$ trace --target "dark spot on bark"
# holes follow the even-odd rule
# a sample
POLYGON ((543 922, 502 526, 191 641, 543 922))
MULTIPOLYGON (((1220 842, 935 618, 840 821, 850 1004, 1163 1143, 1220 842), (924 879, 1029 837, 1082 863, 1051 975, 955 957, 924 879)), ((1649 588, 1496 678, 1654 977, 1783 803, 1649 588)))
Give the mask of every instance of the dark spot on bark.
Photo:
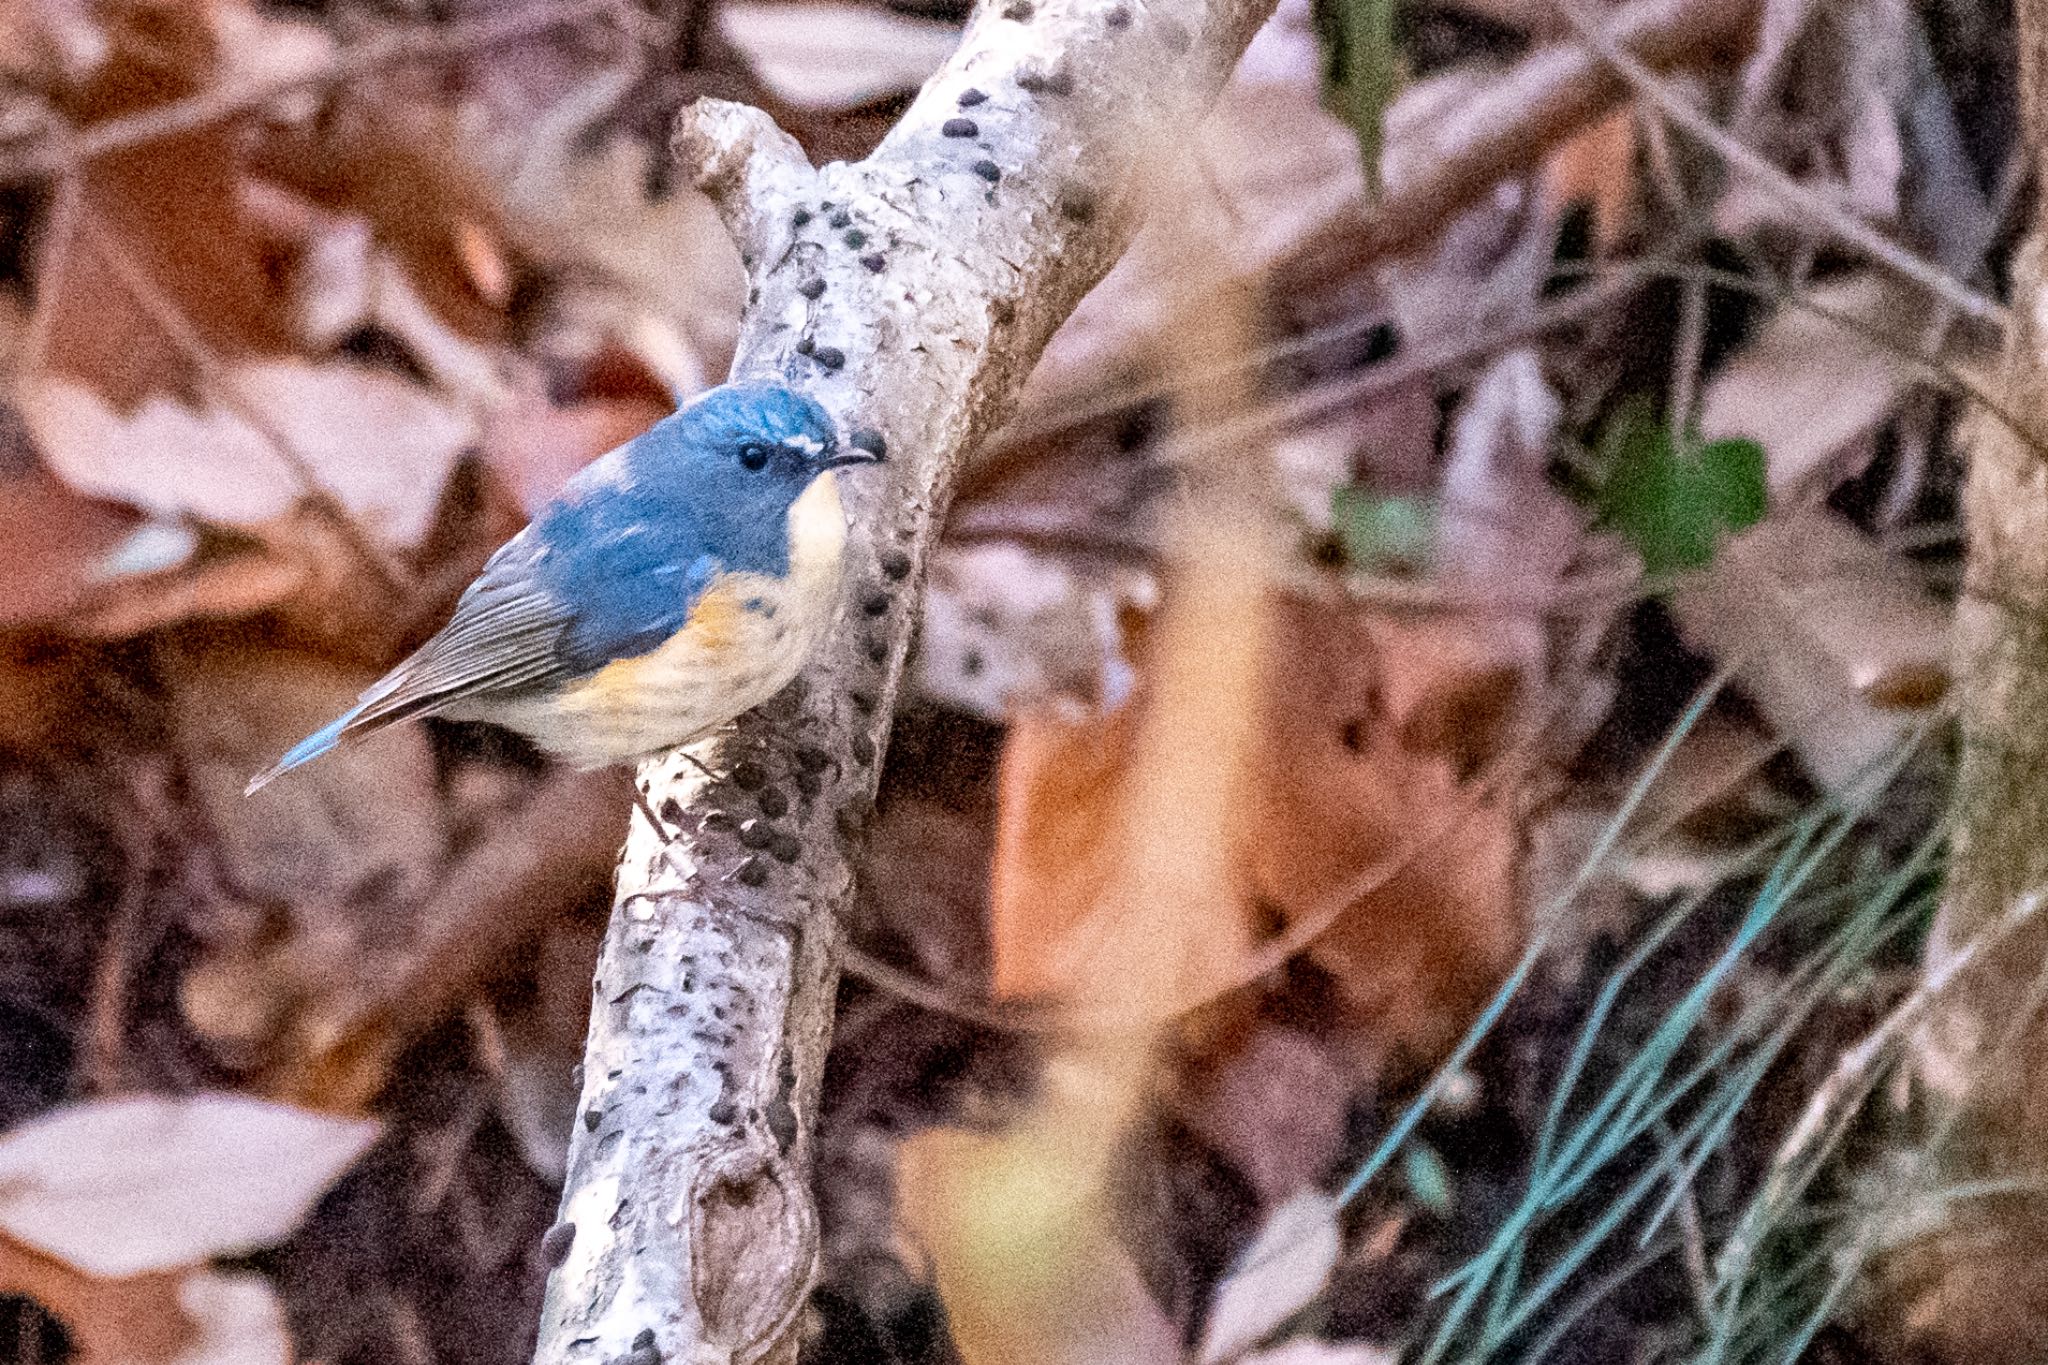
POLYGON ((1125 5, 1117 5, 1109 11, 1106 17, 1107 26, 1115 30, 1127 28, 1132 20, 1132 13, 1125 5))
POLYGON ((595 1132, 602 1121, 602 1111, 596 1108, 592 1108, 585 1111, 583 1118, 585 1129, 589 1132, 595 1132))
POLYGON ((860 798, 854 798, 841 807, 835 817, 838 830, 844 839, 851 841, 859 839, 863 833, 871 810, 870 805, 860 798))
POLYGON ((970 648, 964 654, 962 660, 962 673, 969 678, 975 678, 980 676, 985 667, 985 660, 979 650, 970 648))
POLYGON ((852 706, 859 712, 864 715, 872 714, 876 705, 876 699, 873 694, 863 690, 856 689, 849 692, 848 699, 852 706))
POLYGON ((684 814, 682 807, 676 798, 671 796, 664 799, 659 812, 663 820, 672 824, 680 823, 684 814))
POLYGON ((768 1132, 774 1135, 774 1145, 787 1157, 789 1149, 797 1143, 797 1110, 787 1099, 797 1092, 797 1073, 788 1062, 788 1053, 782 1056, 782 1069, 774 1097, 768 1101, 768 1132))
POLYGON ((735 877, 744 886, 757 888, 765 884, 768 879, 768 870, 757 858, 749 857, 736 870, 735 877))
POLYGON ((911 558, 901 550, 890 550, 882 554, 879 561, 882 572, 891 580, 900 582, 909 576, 913 566, 911 558))
POLYGON ((876 756, 875 744, 871 738, 864 734, 857 734, 851 738, 849 746, 850 753, 855 762, 862 767, 871 766, 876 756))
POLYGON ((962 117, 947 119, 943 124, 941 130, 942 135, 949 138, 973 138, 979 135, 979 128, 974 120, 962 117))
POLYGON ((973 107, 985 102, 988 97, 986 93, 977 88, 969 88, 961 93, 957 100, 957 105, 962 108, 973 107))
POLYGON ((794 864, 800 858, 802 851, 801 841, 794 835, 786 831, 777 831, 769 851, 778 860, 786 864, 794 864))
POLYGON ((707 1117, 713 1122, 722 1126, 731 1126, 738 1119, 738 1106, 729 1099, 721 1098, 713 1103, 707 1111, 707 1117))
POLYGON ((849 210, 841 209, 832 213, 828 220, 829 226, 835 229, 842 229, 848 227, 853 221, 849 210))
POLYGON ((1065 217, 1078 223, 1086 223, 1092 221, 1096 215, 1098 206, 1093 195, 1077 187, 1070 187, 1062 192, 1059 203, 1059 212, 1065 217))
POLYGON ((862 601, 862 610, 868 617, 878 617, 883 615, 890 609, 890 596, 884 591, 877 589, 869 592, 862 601))
POLYGON ((1015 320, 1016 312, 1014 302, 1006 298, 998 298, 991 301, 990 309, 991 318, 998 325, 1006 325, 1015 320))
POLYGON ((798 355, 812 355, 816 349, 814 340, 808 336, 804 336, 797 341, 794 349, 798 355))
POLYGON ((814 301, 822 296, 826 291, 826 281, 820 277, 814 277, 806 280, 797 286, 797 291, 802 297, 814 301))
POLYGON ((1010 0, 1001 11, 1002 18, 1021 23, 1027 22, 1033 17, 1035 10, 1030 0, 1010 0))
POLYGON ((765 785, 769 779, 766 771, 757 763, 752 760, 741 760, 732 767, 731 776, 734 783, 744 790, 753 791, 765 785))
POLYGON ((824 750, 815 746, 806 745, 798 748, 793 755, 795 763, 800 770, 812 772, 821 772, 831 764, 830 755, 824 750))
POLYGON ((1001 176, 1001 168, 993 161, 985 158, 974 162, 971 168, 973 173, 991 184, 999 183, 1001 176))
POLYGON ((866 643, 866 653, 870 662, 879 665, 885 663, 889 656, 889 647, 887 641, 880 638, 871 638, 866 643))
POLYGON ((860 264, 872 273, 880 273, 886 268, 886 257, 880 253, 871 253, 860 257, 860 264))
POLYGON ((543 1263, 550 1270, 558 1268, 564 1263, 573 1245, 577 1233, 574 1222, 557 1222, 544 1233, 540 1243, 540 1250, 543 1263))
POLYGON ((864 246, 868 240, 867 235, 863 230, 853 229, 846 232, 842 239, 847 247, 857 250, 864 246))
POLYGON ((815 798, 822 789, 822 780, 819 774, 811 772, 798 772, 792 776, 792 782, 802 797, 815 798))
POLYGON ((1030 93, 1058 96, 1072 94, 1073 84, 1071 76, 1063 70, 1048 73, 1028 72, 1019 75, 1017 82, 1020 88, 1030 93))
POLYGON ((771 826, 761 820, 749 820, 740 827, 738 838, 743 847, 756 850, 768 847, 772 841, 774 832, 771 826))
POLYGON ((754 286, 749 289, 747 302, 749 306, 758 305, 760 297, 760 287, 754 286))
POLYGON ((844 352, 837 347, 817 347, 812 356, 824 369, 835 371, 843 367, 845 360, 844 352))
POLYGON ((763 814, 772 819, 779 818, 786 814, 789 808, 788 798, 780 789, 771 786, 762 790, 756 798, 763 814))
POLYGON ((810 210, 804 207, 799 207, 792 213, 792 225, 796 228, 802 228, 810 222, 813 216, 810 210))

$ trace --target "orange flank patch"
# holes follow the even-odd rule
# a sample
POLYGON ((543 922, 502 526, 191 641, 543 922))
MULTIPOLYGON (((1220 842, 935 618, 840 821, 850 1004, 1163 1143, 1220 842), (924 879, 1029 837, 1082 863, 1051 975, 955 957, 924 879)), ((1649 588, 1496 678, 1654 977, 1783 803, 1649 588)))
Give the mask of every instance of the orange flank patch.
POLYGON ((646 705, 647 699, 672 689, 680 654, 687 653, 706 663, 737 645, 745 612, 740 593, 729 585, 719 584, 707 589, 692 608, 681 633, 646 653, 612 662, 574 689, 574 701, 592 710, 627 710, 646 705))
POLYGON ((727 583, 718 583, 707 589, 693 606, 685 623, 683 635, 706 653, 717 653, 732 647, 739 639, 739 628, 745 610, 739 592, 727 583))

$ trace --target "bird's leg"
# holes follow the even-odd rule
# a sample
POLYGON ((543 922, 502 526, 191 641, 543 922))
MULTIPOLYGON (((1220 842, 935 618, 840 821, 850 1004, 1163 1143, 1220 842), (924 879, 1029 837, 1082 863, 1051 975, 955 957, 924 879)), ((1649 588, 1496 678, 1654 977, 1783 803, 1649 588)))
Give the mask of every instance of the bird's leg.
POLYGON ((693 766, 709 780, 716 783, 720 776, 686 750, 678 750, 679 755, 687 762, 693 766))
POLYGON ((656 833, 664 852, 673 836, 669 829, 649 804, 646 793, 637 780, 631 783, 636 806, 656 833))

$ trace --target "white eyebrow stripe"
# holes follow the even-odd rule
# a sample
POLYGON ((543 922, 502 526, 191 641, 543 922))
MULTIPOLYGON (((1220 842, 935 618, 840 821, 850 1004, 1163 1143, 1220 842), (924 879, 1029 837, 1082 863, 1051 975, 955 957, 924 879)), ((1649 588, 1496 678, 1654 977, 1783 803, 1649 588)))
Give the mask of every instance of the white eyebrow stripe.
POLYGON ((824 446, 822 442, 808 435, 798 434, 788 438, 784 444, 806 456, 815 456, 823 452, 824 446))

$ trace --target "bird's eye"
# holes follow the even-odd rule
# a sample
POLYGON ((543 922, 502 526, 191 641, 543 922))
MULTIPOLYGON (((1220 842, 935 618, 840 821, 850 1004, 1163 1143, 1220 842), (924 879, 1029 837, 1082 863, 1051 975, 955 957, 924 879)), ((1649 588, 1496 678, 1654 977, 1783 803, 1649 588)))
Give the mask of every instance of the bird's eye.
POLYGON ((760 471, 768 461, 768 450, 758 443, 748 443, 740 448, 738 458, 741 465, 751 471, 760 471))

